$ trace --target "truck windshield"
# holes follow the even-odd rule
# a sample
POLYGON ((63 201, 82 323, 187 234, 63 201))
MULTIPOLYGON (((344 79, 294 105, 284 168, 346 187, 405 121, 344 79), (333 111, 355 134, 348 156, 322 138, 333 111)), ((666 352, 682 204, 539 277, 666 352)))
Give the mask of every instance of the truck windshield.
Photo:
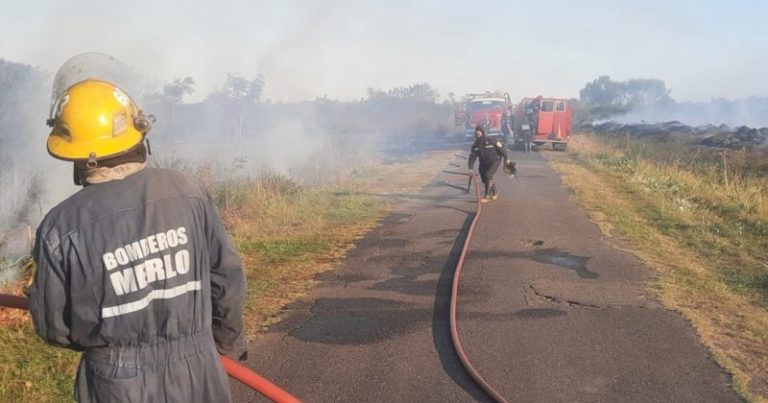
POLYGON ((485 100, 483 101, 474 101, 470 102, 469 107, 469 111, 488 110, 496 110, 500 111, 504 109, 504 101, 495 101, 485 100))

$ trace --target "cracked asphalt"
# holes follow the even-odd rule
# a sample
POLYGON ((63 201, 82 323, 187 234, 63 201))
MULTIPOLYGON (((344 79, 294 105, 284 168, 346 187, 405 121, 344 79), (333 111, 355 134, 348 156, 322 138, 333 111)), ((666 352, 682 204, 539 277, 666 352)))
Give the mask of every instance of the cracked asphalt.
MULTIPOLYGON (((713 361, 688 322, 678 314, 662 308, 648 287, 655 274, 643 263, 602 237, 598 228, 580 211, 540 153, 512 153, 512 158, 518 162, 519 182, 497 174, 501 198, 486 205, 470 250, 460 288, 459 326, 464 346, 475 368, 511 402, 613 402, 617 401, 712 402, 741 401, 730 388, 728 376, 713 361)), ((458 155, 419 193, 394 195, 398 207, 353 249, 340 267, 316 276, 320 283, 305 299, 288 307, 282 321, 251 345, 249 366, 305 402, 385 402, 398 401, 439 402, 488 401, 486 397, 465 374, 451 345, 448 323, 448 307, 453 270, 475 209, 474 199, 466 192, 465 160, 458 155)), ((231 382, 235 401, 266 401, 235 381, 231 382)))

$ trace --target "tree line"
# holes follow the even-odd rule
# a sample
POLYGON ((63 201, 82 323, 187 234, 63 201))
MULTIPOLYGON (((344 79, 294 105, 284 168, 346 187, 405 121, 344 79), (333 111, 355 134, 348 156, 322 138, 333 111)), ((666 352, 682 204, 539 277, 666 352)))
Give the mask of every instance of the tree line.
MULTIPOLYGON (((322 96, 312 101, 294 102, 272 102, 263 98, 268 79, 260 74, 249 76, 238 73, 228 73, 221 85, 216 87, 201 100, 190 103, 189 98, 197 93, 197 81, 191 76, 176 78, 164 83, 159 89, 143 94, 131 94, 147 113, 154 114, 158 120, 152 135, 159 140, 194 140, 205 139, 234 140, 267 134, 272 123, 277 119, 290 119, 306 120, 309 127, 346 133, 362 133, 384 136, 430 136, 444 134, 452 130, 452 109, 448 102, 439 103, 439 92, 428 83, 418 83, 386 90, 369 88, 365 96, 355 100, 341 101, 322 96)), ((0 59, 0 145, 23 143, 47 130, 44 125, 50 100, 50 86, 53 74, 35 66, 0 59)))

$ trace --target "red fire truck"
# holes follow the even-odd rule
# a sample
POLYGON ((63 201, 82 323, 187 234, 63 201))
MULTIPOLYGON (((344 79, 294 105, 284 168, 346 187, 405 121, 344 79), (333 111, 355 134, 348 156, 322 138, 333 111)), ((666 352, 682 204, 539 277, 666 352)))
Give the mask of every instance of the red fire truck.
POLYGON ((565 150, 572 132, 573 111, 569 100, 558 98, 547 98, 541 96, 534 98, 525 98, 516 106, 514 117, 515 139, 516 145, 522 144, 530 146, 531 143, 540 146, 550 142, 554 150, 565 150))
POLYGON ((505 142, 507 134, 503 127, 512 113, 513 106, 511 102, 509 94, 498 92, 488 92, 481 94, 469 94, 464 97, 463 102, 455 104, 455 123, 458 129, 462 131, 467 138, 474 138, 474 128, 479 125, 485 127, 488 136, 504 137, 505 142))

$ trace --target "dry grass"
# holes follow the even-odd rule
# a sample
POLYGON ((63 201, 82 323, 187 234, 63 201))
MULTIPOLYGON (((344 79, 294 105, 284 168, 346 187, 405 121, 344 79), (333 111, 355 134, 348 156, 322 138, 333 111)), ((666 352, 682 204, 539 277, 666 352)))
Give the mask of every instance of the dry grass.
MULTIPOLYGON (((334 182, 318 187, 303 186, 284 176, 267 173, 254 178, 236 177, 217 182, 204 170, 198 173, 209 185, 231 235, 242 255, 248 280, 246 323, 250 338, 254 337, 266 326, 275 322, 284 306, 304 295, 314 285, 313 276, 338 264, 355 241, 376 225, 391 205, 388 195, 415 191, 427 182, 452 156, 453 152, 439 152, 396 163, 375 163, 359 166, 340 173, 334 182)), ((80 354, 47 345, 34 335, 28 313, 15 310, 0 309, 0 402, 48 402, 71 401, 73 380, 80 354)), ((3 291, 19 294, 22 288, 20 283, 3 291)))
MULTIPOLYGON (((27 312, 15 309, 0 309, 0 400, 10 402, 49 402, 70 401, 72 397, 72 388, 73 378, 80 355, 68 349, 52 348, 35 335, 27 312)), ((12 284, 3 284, 1 292, 7 294, 22 295, 22 289, 27 281, 21 280, 12 284)), ((28 264, 20 268, 25 271, 26 278, 30 276, 33 263, 28 264)))
MULTIPOLYGON (((304 188, 284 178, 271 178, 267 181, 278 186, 264 186, 264 181, 219 184, 215 194, 236 194, 239 201, 222 210, 222 214, 243 257, 249 286, 249 296, 247 304, 247 320, 250 336, 255 337, 261 329, 277 321, 283 306, 303 296, 314 284, 313 275, 338 265, 354 242, 375 226, 391 205, 389 196, 415 191, 429 180, 452 156, 453 152, 436 152, 411 161, 383 164, 379 163, 359 166, 340 175, 336 181, 318 188, 304 188)), ((225 199, 218 199, 222 206, 226 204, 225 199)))
MULTIPOLYGON (((742 166, 734 163, 729 184, 725 185, 722 159, 697 157, 695 164, 654 151, 658 145, 645 143, 611 144, 603 138, 577 136, 571 144, 569 154, 551 154, 551 163, 563 176, 564 182, 574 190, 579 201, 587 207, 604 232, 626 239, 632 251, 659 271, 660 276, 655 288, 665 306, 680 312, 689 319, 718 362, 732 374, 734 387, 747 401, 768 402, 768 265, 767 196, 768 182, 748 168, 749 161, 745 158, 742 166)), ((688 159, 697 154, 691 149, 688 159)))

